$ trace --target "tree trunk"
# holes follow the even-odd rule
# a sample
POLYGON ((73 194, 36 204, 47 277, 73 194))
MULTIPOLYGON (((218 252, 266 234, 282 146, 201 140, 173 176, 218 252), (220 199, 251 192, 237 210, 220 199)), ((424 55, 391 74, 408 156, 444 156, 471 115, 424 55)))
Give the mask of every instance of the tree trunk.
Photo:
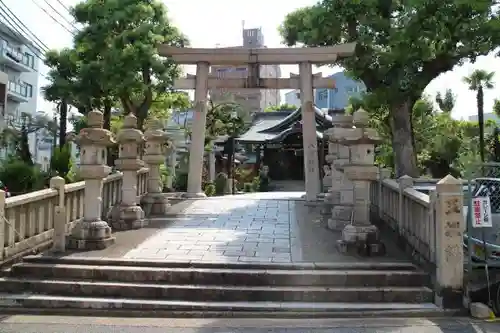
POLYGON ((111 129, 111 115, 112 105, 110 101, 105 101, 104 105, 103 120, 103 128, 109 130, 111 129))
POLYGON ((141 110, 139 107, 136 113, 137 121, 137 126, 139 130, 144 131, 144 125, 148 114, 148 110, 141 110))
POLYGON ((60 116, 59 123, 60 121, 59 128, 60 126, 59 137, 59 150, 61 150, 63 146, 64 146, 66 142, 67 122, 68 111, 68 107, 67 100, 63 99, 60 104, 60 116))
MULTIPOLYGON (((111 117, 112 103, 108 100, 106 100, 104 104, 103 121, 103 128, 109 130, 111 129, 111 117)), ((115 147, 108 147, 107 150, 107 165, 112 167, 114 164, 115 157, 116 157, 114 153, 115 147)))
POLYGON ((413 177, 418 177, 419 175, 417 164, 416 154, 413 137, 411 115, 413 104, 409 100, 400 104, 391 106, 390 110, 392 137, 392 141, 394 153, 395 171, 397 178, 406 175, 413 177))
POLYGON ((479 145, 481 163, 485 161, 485 150, 484 127, 484 102, 483 97, 484 99, 483 87, 480 85, 478 88, 477 94, 476 99, 477 97, 478 120, 479 132, 479 145))

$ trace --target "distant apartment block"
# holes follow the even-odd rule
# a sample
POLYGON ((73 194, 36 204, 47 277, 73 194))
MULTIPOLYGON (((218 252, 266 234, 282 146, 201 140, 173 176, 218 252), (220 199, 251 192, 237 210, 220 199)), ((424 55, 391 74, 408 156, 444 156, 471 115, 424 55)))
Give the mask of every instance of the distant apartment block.
POLYGON ((285 104, 292 105, 296 106, 297 108, 301 106, 300 94, 300 90, 296 89, 285 93, 285 104))
MULTIPOLYGON (((21 115, 25 113, 33 116, 36 112, 39 83, 39 71, 40 63, 39 58, 34 54, 40 54, 40 51, 34 46, 30 40, 18 34, 11 28, 3 22, 0 23, 0 105, 3 122, 3 126, 8 126, 13 125, 18 128, 21 124, 21 115)), ((36 147, 36 137, 34 133, 29 136, 30 149, 35 160, 38 152, 38 147, 36 147)), ((4 157, 8 152, 4 150, 0 152, 0 156, 4 157)))
POLYGON ((315 103, 318 108, 323 109, 337 110, 344 109, 349 105, 349 101, 351 97, 359 97, 366 91, 366 87, 364 83, 359 81, 356 81, 350 78, 343 72, 338 72, 328 77, 335 79, 336 89, 328 89, 324 88, 315 90, 315 103))
MULTIPOLYGON (((363 82, 356 81, 346 76, 344 72, 339 72, 329 76, 335 80, 336 85, 336 89, 329 89, 323 88, 314 90, 314 102, 317 107, 321 109, 339 110, 344 109, 349 105, 349 99, 352 97, 359 97, 366 91, 366 87, 363 82)), ((285 103, 299 107, 301 106, 300 93, 299 88, 285 93, 285 103)))
MULTIPOLYGON (((229 90, 223 89, 210 89, 210 97, 214 103, 229 102, 234 102, 240 104, 243 110, 247 111, 249 117, 255 112, 262 111, 268 106, 280 104, 280 90, 276 89, 233 89, 229 90)), ((221 78, 243 78, 247 77, 248 69, 246 65, 242 64, 241 66, 211 66, 211 74, 221 78)), ((243 45, 234 48, 264 48, 264 38, 261 29, 243 29, 243 45)), ((277 78, 281 77, 281 69, 279 65, 260 65, 260 77, 265 78, 277 78)))
MULTIPOLYGON (((484 120, 485 122, 490 121, 494 121, 495 123, 500 125, 500 119, 495 113, 491 112, 487 113, 484 113, 484 120)), ((478 115, 476 114, 474 115, 468 116, 468 120, 471 121, 478 121, 478 115)))

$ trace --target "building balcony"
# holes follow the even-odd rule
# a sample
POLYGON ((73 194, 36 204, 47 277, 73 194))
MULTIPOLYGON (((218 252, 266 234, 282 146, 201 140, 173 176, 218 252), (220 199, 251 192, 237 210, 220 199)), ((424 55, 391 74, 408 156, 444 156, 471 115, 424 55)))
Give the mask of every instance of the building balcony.
POLYGON ((13 81, 9 81, 8 85, 7 94, 7 98, 13 101, 21 103, 30 101, 29 100, 28 90, 27 86, 21 83, 13 81))
POLYGON ((0 41, 0 63, 4 64, 20 72, 34 72, 34 56, 26 54, 20 50, 10 45, 4 41, 0 41))

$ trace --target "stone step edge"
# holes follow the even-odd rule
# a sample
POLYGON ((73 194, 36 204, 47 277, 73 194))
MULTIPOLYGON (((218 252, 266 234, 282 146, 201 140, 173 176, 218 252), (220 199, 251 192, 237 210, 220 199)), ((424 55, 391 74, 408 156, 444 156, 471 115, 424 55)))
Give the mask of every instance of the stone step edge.
POLYGON ((381 287, 366 287, 364 286, 354 287, 306 286, 247 286, 243 285, 239 286, 229 285, 202 285, 184 284, 152 283, 136 283, 124 282, 102 281, 87 281, 75 280, 55 279, 47 280, 1 277, 0 283, 39 284, 56 284, 60 285, 73 284, 78 284, 79 286, 90 285, 101 286, 104 288, 107 286, 118 286, 124 288, 147 288, 170 289, 202 290, 235 291, 278 292, 389 292, 393 291, 402 292, 411 292, 415 291, 428 292, 433 292, 430 288, 424 286, 414 287, 389 286, 381 287))
POLYGON ((385 275, 390 275, 427 276, 427 274, 421 271, 395 270, 362 270, 358 269, 352 270, 348 269, 344 270, 291 270, 268 268, 242 269, 240 268, 205 268, 183 267, 160 267, 138 266, 91 265, 85 265, 74 263, 63 264, 55 263, 35 263, 27 262, 23 263, 15 264, 10 271, 11 274, 16 274, 16 269, 44 269, 53 268, 61 270, 63 269, 82 270, 116 271, 139 272, 168 272, 177 273, 192 272, 208 274, 238 274, 261 275, 288 275, 292 276, 297 275, 301 276, 308 275, 339 275, 343 276, 354 275, 372 276, 385 275))
POLYGON ((224 318, 241 319, 246 318, 255 320, 270 319, 333 319, 360 318, 392 318, 390 319, 399 318, 403 319, 414 318, 434 318, 465 317, 469 315, 468 311, 464 309, 412 309, 407 309, 397 310, 389 309, 377 310, 368 308, 352 310, 300 311, 294 311, 290 310, 282 311, 226 311, 204 310, 194 310, 186 311, 166 310, 108 309, 104 310, 96 309, 61 308, 17 307, 4 307, 0 306, 0 309, 4 315, 26 315, 69 316, 90 316, 100 318, 119 317, 166 318, 212 318, 216 319, 224 318))
POLYGON ((32 294, 28 293, 20 294, 10 294, 0 293, 0 308, 21 308, 27 304, 27 308, 60 308, 114 310, 131 310, 135 309, 144 310, 206 311, 253 311, 257 312, 278 311, 306 311, 310 312, 331 311, 394 310, 440 310, 434 303, 357 303, 335 302, 270 302, 266 301, 252 302, 218 302, 167 300, 108 298, 84 297, 32 294))
POLYGON ((183 268, 224 268, 251 269, 255 268, 260 269, 275 269, 298 270, 398 270, 410 270, 414 271, 418 270, 417 266, 406 262, 380 262, 374 263, 370 262, 356 263, 338 263, 316 262, 284 263, 236 263, 188 261, 181 262, 177 261, 157 260, 147 260, 107 258, 62 257, 43 255, 25 256, 22 262, 33 263, 46 263, 69 264, 92 265, 119 266, 154 267, 183 268))

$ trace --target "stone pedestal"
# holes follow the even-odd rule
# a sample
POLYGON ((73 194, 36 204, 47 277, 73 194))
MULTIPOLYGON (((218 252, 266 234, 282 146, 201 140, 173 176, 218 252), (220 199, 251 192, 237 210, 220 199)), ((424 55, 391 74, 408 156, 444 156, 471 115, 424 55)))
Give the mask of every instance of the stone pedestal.
POLYGON ((123 172, 123 177, 121 197, 121 202, 110 209, 108 214, 108 218, 114 230, 125 230, 141 228, 146 224, 144 217, 144 212, 137 202, 137 171, 144 166, 144 162, 139 159, 139 150, 144 140, 143 133, 137 129, 137 118, 132 114, 125 116, 123 127, 118 134, 117 140, 119 144, 119 157, 115 163, 118 169, 123 172))
POLYGON ((333 230, 340 231, 351 221, 352 213, 352 207, 354 203, 353 190, 353 184, 345 175, 343 171, 344 166, 349 163, 350 153, 348 147, 340 143, 338 139, 342 137, 342 131, 347 128, 352 128, 352 116, 341 114, 332 116, 334 127, 325 132, 329 141, 329 153, 326 158, 331 164, 331 187, 329 192, 325 197, 325 209, 330 209, 331 217, 328 221, 328 228, 333 230))
POLYGON ((83 219, 77 222, 67 240, 67 245, 69 249, 83 250, 93 250, 102 249, 114 243, 115 239, 111 234, 111 229, 107 222, 101 220, 102 212, 102 196, 103 178, 110 174, 111 168, 106 165, 107 157, 107 152, 106 147, 114 143, 111 132, 102 128, 103 122, 103 114, 98 111, 91 111, 88 115, 88 128, 82 129, 76 139, 80 146, 80 174, 85 181, 84 206, 84 210, 83 219))
POLYGON ((146 141, 146 147, 143 159, 148 166, 149 172, 147 184, 148 192, 143 198, 141 204, 142 204, 147 215, 162 215, 166 214, 169 206, 166 193, 162 193, 162 183, 159 167, 163 163, 168 146, 168 135, 163 131, 161 122, 156 119, 151 119, 146 126, 146 131, 144 134, 146 141))
POLYGON ((342 240, 338 241, 339 249, 343 252, 355 252, 362 255, 381 255, 385 254, 385 246, 379 241, 379 233, 377 227, 370 223, 370 187, 372 182, 378 178, 378 169, 374 164, 375 156, 374 152, 375 144, 379 142, 380 138, 374 129, 368 127, 369 116, 367 112, 361 109, 353 113, 353 123, 357 128, 345 128, 337 137, 339 143, 349 147, 350 151, 350 163, 344 166, 344 173, 347 178, 353 182, 354 188, 354 205, 351 223, 345 227, 342 233, 342 240))

